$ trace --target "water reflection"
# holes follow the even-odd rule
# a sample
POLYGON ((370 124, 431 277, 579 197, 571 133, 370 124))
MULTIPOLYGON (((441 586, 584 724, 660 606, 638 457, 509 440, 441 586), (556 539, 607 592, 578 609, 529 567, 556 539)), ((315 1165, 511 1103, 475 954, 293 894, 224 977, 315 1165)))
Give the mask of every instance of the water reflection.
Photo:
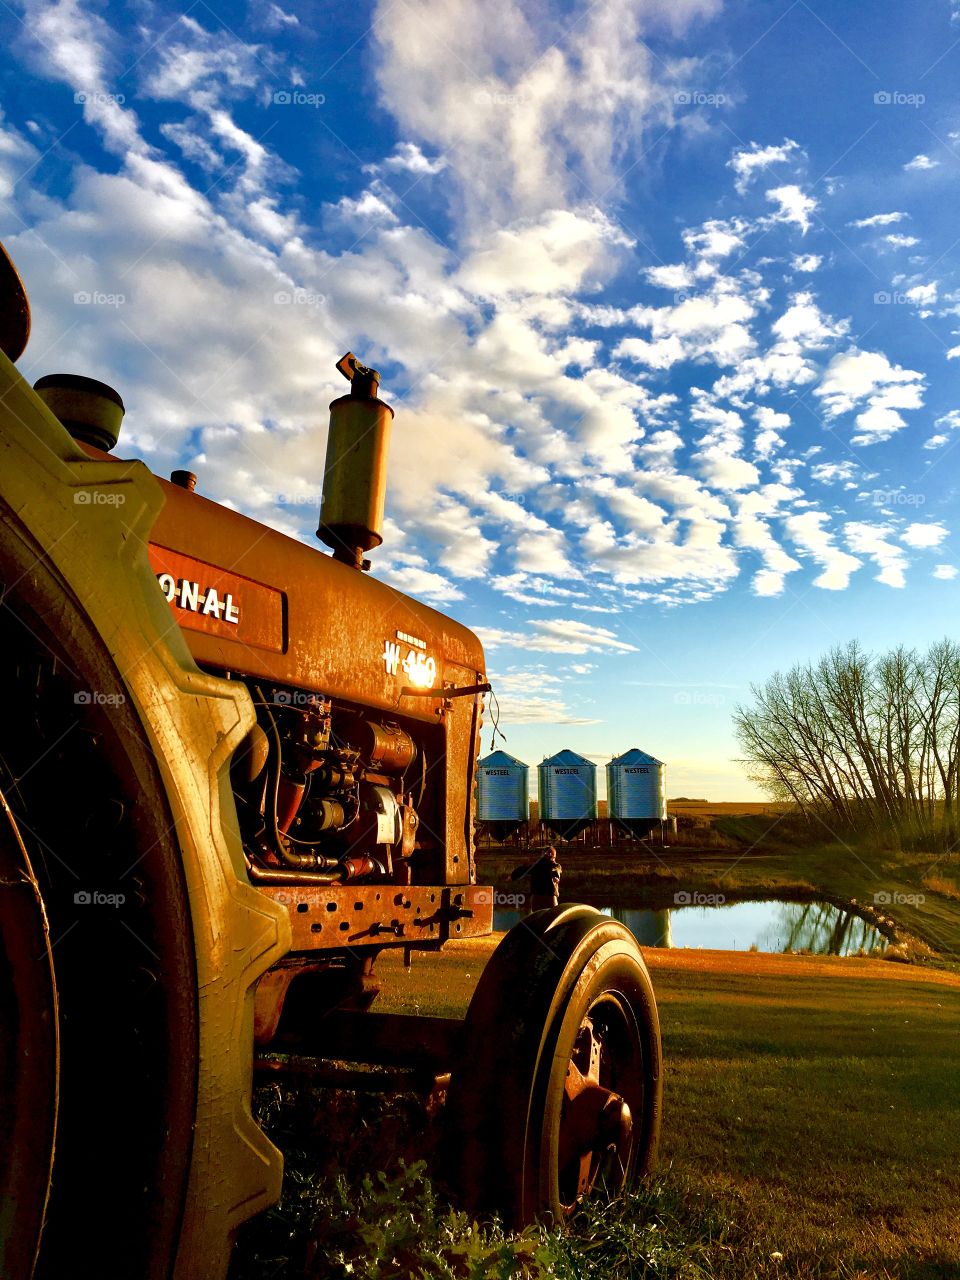
POLYGON ((758 944, 758 950, 805 951, 820 955, 840 955, 881 953, 886 945, 886 940, 872 925, 852 911, 836 907, 831 904, 814 902, 803 904, 784 904, 779 907, 779 919, 758 944))
MULTIPOLYGON (((654 947, 676 947, 773 952, 802 951, 817 955, 881 954, 888 942, 874 927, 855 913, 824 902, 798 903, 768 901, 704 907, 682 907, 669 910, 654 910, 617 907, 600 907, 603 912, 626 925, 642 945, 654 947)), ((520 911, 496 909, 495 928, 508 930, 523 917, 520 911)))

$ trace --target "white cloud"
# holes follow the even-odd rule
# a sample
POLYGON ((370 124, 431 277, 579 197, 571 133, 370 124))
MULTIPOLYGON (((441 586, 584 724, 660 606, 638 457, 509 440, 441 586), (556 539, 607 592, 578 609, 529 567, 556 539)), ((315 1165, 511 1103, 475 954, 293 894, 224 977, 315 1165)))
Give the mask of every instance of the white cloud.
POLYGON ((294 14, 284 10, 275 3, 270 2, 261 12, 260 23, 267 31, 281 31, 286 28, 299 26, 299 18, 294 14))
POLYGON ((908 301, 920 307, 929 307, 937 301, 938 291, 937 281, 914 286, 905 290, 905 296, 908 301))
POLYGON ((932 577, 943 580, 954 580, 958 575, 958 570, 955 566, 947 564, 937 564, 934 569, 932 577))
POLYGON ((650 283, 662 288, 674 290, 682 290, 692 287, 695 283, 696 278, 694 272, 688 264, 666 264, 645 269, 644 275, 650 283))
POLYGON ((894 248, 910 248, 916 246, 919 242, 918 238, 913 236, 898 234, 891 234, 883 237, 883 242, 894 248))
POLYGON ((776 411, 768 406, 758 406, 755 411, 760 427, 755 439, 755 454, 765 460, 784 445, 782 431, 790 427, 791 420, 788 414, 776 411))
POLYGON ((533 12, 518 0, 492 0, 480 7, 467 0, 448 0, 399 6, 383 0, 375 8, 371 26, 378 44, 377 80, 383 102, 406 135, 442 153, 459 176, 459 205, 468 227, 505 225, 518 217, 538 217, 548 210, 565 208, 584 191, 607 192, 633 157, 642 155, 649 131, 670 121, 674 109, 670 58, 655 59, 641 36, 666 16, 677 31, 718 7, 715 0, 689 0, 671 10, 661 3, 640 8, 627 0, 580 3, 574 13, 533 12))
MULTIPOLYGON (((431 159, 425 155, 417 144, 409 142, 399 142, 392 154, 385 159, 379 167, 387 171, 408 173, 418 176, 433 176, 443 171, 448 166, 445 158, 441 156, 431 159)), ((368 166, 375 171, 378 166, 368 166)))
POLYGON ((939 165, 940 161, 931 159, 925 154, 922 153, 917 155, 903 166, 905 171, 924 171, 932 169, 939 165))
MULTIPOLYGON (((564 679, 540 663, 525 668, 511 667, 504 674, 494 671, 489 674, 499 706, 499 723, 502 728, 523 724, 577 725, 598 723, 597 718, 575 714, 569 707, 563 697, 564 679)), ((592 664, 584 664, 584 670, 592 670, 592 664)))
POLYGON ((814 581, 815 586, 828 590, 843 590, 848 586, 851 574, 861 567, 861 561, 836 547, 835 535, 825 527, 830 518, 824 513, 812 510, 789 516, 783 522, 788 535, 799 549, 808 554, 823 567, 823 571, 814 581))
POLYGON ((694 456, 694 461, 707 484, 715 489, 735 491, 750 487, 759 483, 760 473, 755 465, 727 451, 720 445, 707 448, 694 456))
MULTIPOLYGON (((776 595, 801 564, 779 545, 781 521, 810 515, 792 477, 804 467, 805 408, 789 416, 759 399, 812 384, 849 321, 824 314, 809 291, 782 301, 783 270, 818 272, 820 256, 780 250, 773 271, 732 261, 771 218, 717 217, 682 232, 684 261, 654 265, 608 213, 578 201, 578 178, 619 169, 622 151, 664 115, 659 70, 637 42, 624 51, 613 37, 650 18, 706 14, 714 0, 676 4, 578 1, 584 28, 552 45, 518 2, 498 0, 480 17, 464 0, 439 0, 440 32, 464 29, 485 101, 478 103, 447 56, 413 37, 411 16, 378 10, 384 102, 396 104, 403 141, 315 216, 283 188, 294 176, 270 149, 272 136, 237 124, 272 82, 259 58, 276 67, 278 84, 299 84, 267 42, 254 46, 184 18, 144 64, 143 85, 156 101, 148 146, 132 111, 89 120, 114 150, 128 137, 123 165, 76 165, 65 197, 46 196, 34 206, 34 229, 14 246, 27 274, 38 281, 34 350, 53 354, 71 323, 70 360, 115 382, 133 404, 124 439, 161 471, 192 463, 209 495, 312 544, 329 398, 341 393, 332 364, 347 346, 385 371, 384 397, 395 402, 386 544, 373 555, 376 575, 442 606, 470 598, 481 583, 502 592, 501 641, 552 653, 630 652, 608 616, 646 602, 668 606, 724 591, 744 569, 756 594, 776 595), (452 249, 416 225, 399 198, 407 177, 444 204, 452 249), (598 295, 615 273, 676 294, 662 306, 611 307, 598 295), (122 314, 75 314, 67 301, 74 288, 120 288, 129 301, 122 314), (573 621, 524 626, 518 606, 544 615, 596 613, 599 627, 573 621), (661 374, 687 361, 674 395, 661 374), (52 274, 43 241, 62 258, 62 273, 52 274), (395 51, 408 77, 387 63, 395 51)), ((897 416, 920 376, 886 363, 895 375, 851 396, 851 409, 897 416)), ((797 525, 804 555, 821 565, 819 585, 833 585, 851 565, 824 524, 797 525)), ((111 33, 64 1, 62 28, 83 32, 82 58, 109 85, 111 33)), ((788 185, 768 194, 794 246, 810 221, 812 198, 788 185)), ((19 134, 0 132, 0 176, 38 154, 19 134)), ((734 172, 746 185, 768 162, 747 162, 734 172)))
POLYGON ((872 444, 886 439, 907 425, 899 410, 922 407, 923 374, 891 363, 884 354, 859 350, 855 347, 833 357, 815 394, 822 402, 827 417, 833 419, 849 412, 865 401, 865 406, 856 418, 857 430, 851 441, 856 445, 872 444))
POLYGON ((31 142, 13 127, 4 126, 2 109, 0 112, 0 200, 10 200, 22 178, 40 158, 40 154, 31 142))
POLYGON ((698 228, 684 230, 683 241, 689 252, 697 256, 700 260, 694 272, 695 276, 716 274, 718 260, 729 256, 745 244, 744 236, 749 226, 743 219, 734 219, 727 221, 711 219, 698 228))
POLYGON ((781 145, 771 145, 764 147, 754 141, 745 149, 734 153, 728 163, 728 167, 732 168, 736 175, 735 186, 738 192, 743 194, 755 174, 767 169, 772 165, 795 159, 802 155, 798 144, 790 139, 785 139, 781 145))
POLYGON ((874 228, 898 223, 909 217, 907 213, 900 211, 881 213, 850 222, 846 225, 856 228, 874 228))
POLYGON ((539 651, 580 655, 589 653, 636 652, 636 646, 620 640, 613 631, 576 620, 533 620, 530 632, 513 632, 493 627, 475 627, 485 647, 492 648, 507 646, 539 651))
POLYGON ((892 531, 889 525, 878 525, 865 522, 848 522, 843 526, 848 545, 852 551, 865 555, 874 561, 879 570, 875 580, 895 588, 903 588, 906 582, 905 573, 908 559, 902 549, 888 540, 892 531))
POLYGON ((77 0, 61 0, 50 5, 38 0, 29 0, 25 6, 24 37, 46 76, 68 84, 80 96, 85 123, 100 130, 105 146, 118 156, 133 152, 146 156, 150 150, 140 135, 138 121, 134 112, 123 105, 123 94, 113 82, 114 60, 110 53, 112 34, 110 26, 99 16, 82 10, 77 0))
POLYGON ((556 208, 538 219, 495 230, 473 239, 472 250, 459 278, 464 288, 483 297, 499 299, 505 295, 574 293, 608 273, 614 262, 613 250, 628 247, 629 242, 618 227, 597 210, 579 213, 556 208))
POLYGON ((817 207, 816 200, 802 191, 798 185, 786 185, 766 191, 766 198, 779 206, 778 210, 772 217, 777 221, 796 224, 804 234, 810 227, 810 216, 817 207))
POLYGON ((325 217, 328 225, 333 226, 341 224, 347 227, 353 232, 361 232, 377 227, 388 227, 398 224, 399 218, 389 204, 382 187, 378 190, 372 186, 356 197, 344 196, 335 204, 326 206, 325 217))
POLYGON ((649 329, 653 340, 631 337, 623 338, 613 351, 614 358, 630 360, 654 368, 668 368, 681 360, 709 359, 720 365, 735 364, 756 345, 746 323, 756 314, 756 307, 729 278, 721 278, 707 291, 684 298, 674 305, 656 308, 639 306, 631 309, 630 318, 638 325, 649 329))
POLYGON ((795 342, 799 348, 819 348, 846 333, 850 326, 849 320, 836 321, 821 312, 815 301, 812 293, 802 292, 793 296, 790 307, 772 326, 773 334, 783 342, 795 342))
POLYGON ((762 569, 757 571, 752 580, 751 586, 754 594, 760 597, 775 597, 781 595, 785 586, 785 579, 783 574, 769 569, 762 569))
POLYGON ((424 558, 410 556, 405 562, 387 564, 377 563, 376 576, 414 597, 442 604, 464 599, 464 592, 440 574, 428 568, 424 558))
POLYGON ((853 482, 860 468, 854 461, 847 459, 839 461, 818 464, 812 467, 810 473, 812 478, 820 484, 843 484, 845 487, 853 482))
POLYGON ((900 534, 901 540, 911 547, 921 549, 936 548, 949 536, 949 530, 939 522, 916 522, 908 525, 906 529, 900 534))

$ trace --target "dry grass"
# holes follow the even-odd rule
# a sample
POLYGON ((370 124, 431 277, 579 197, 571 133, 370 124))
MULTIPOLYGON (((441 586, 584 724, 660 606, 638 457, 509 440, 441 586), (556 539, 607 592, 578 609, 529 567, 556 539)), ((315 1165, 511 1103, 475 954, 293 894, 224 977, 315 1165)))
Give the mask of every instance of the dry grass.
POLYGON ((921 883, 926 889, 949 899, 960 901, 960 888, 955 881, 950 880, 939 874, 928 872, 922 876, 921 883))
POLYGON ((682 816, 709 819, 727 816, 750 816, 760 814, 778 815, 790 811, 794 806, 769 802, 740 801, 716 802, 698 799, 687 799, 680 798, 667 801, 667 811, 670 816, 682 816))

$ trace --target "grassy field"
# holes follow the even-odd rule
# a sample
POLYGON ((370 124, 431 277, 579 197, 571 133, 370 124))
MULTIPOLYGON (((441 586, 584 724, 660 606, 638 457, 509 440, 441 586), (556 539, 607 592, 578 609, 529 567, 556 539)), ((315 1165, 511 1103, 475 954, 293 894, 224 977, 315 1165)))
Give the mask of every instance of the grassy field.
MULTIPOLYGON (((729 902, 763 897, 851 904, 897 943, 891 954, 912 963, 744 952, 646 950, 660 1009, 665 1055, 664 1123, 660 1171, 653 1183, 613 1207, 587 1206, 565 1234, 536 1229, 517 1239, 488 1226, 478 1230, 439 1201, 420 1169, 400 1173, 391 1161, 412 1131, 414 1156, 429 1155, 431 1138, 417 1109, 400 1102, 379 1118, 368 1109, 348 1113, 331 1138, 329 1104, 301 1090, 276 1107, 275 1137, 289 1158, 281 1207, 254 1224, 233 1279, 404 1280, 409 1276, 463 1280, 917 1280, 960 1280, 960 871, 957 860, 793 840, 789 815, 772 806, 690 803, 687 818, 702 825, 700 842, 599 849, 560 846, 563 898, 634 907, 670 907, 678 890, 721 894, 729 902), (385 1163, 395 1170, 389 1179, 362 1176, 385 1163), (345 1153, 352 1153, 352 1172, 338 1175, 345 1153)), ((461 1017, 496 940, 483 939, 416 956, 410 970, 388 952, 377 963, 383 986, 378 1009, 461 1017)), ((480 880, 510 892, 510 871, 531 853, 494 847, 480 851, 480 880)))
MULTIPOLYGON (((662 1169, 695 1230, 697 1213, 718 1215, 731 1229, 708 1247, 701 1274, 722 1277, 896 1277, 903 1280, 957 1280, 960 1264, 960 977, 869 960, 704 952, 646 951, 660 1006, 666 1065, 662 1169)), ((393 961, 383 966, 382 1008, 454 1016, 463 1011, 490 950, 489 944, 458 945, 455 956, 418 958, 409 972, 393 961)))

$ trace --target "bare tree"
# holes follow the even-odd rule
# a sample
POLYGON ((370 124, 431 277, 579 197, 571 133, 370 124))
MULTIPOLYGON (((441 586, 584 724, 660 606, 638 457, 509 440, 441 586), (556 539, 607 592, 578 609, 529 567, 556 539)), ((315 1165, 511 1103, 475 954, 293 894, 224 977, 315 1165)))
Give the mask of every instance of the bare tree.
POLYGON ((923 654, 901 647, 879 657, 865 653, 855 641, 831 651, 814 664, 795 667, 751 688, 753 705, 736 707, 733 722, 752 778, 777 800, 793 802, 803 814, 828 822, 838 833, 867 830, 904 841, 953 842, 960 817, 960 644, 945 638, 923 654))

